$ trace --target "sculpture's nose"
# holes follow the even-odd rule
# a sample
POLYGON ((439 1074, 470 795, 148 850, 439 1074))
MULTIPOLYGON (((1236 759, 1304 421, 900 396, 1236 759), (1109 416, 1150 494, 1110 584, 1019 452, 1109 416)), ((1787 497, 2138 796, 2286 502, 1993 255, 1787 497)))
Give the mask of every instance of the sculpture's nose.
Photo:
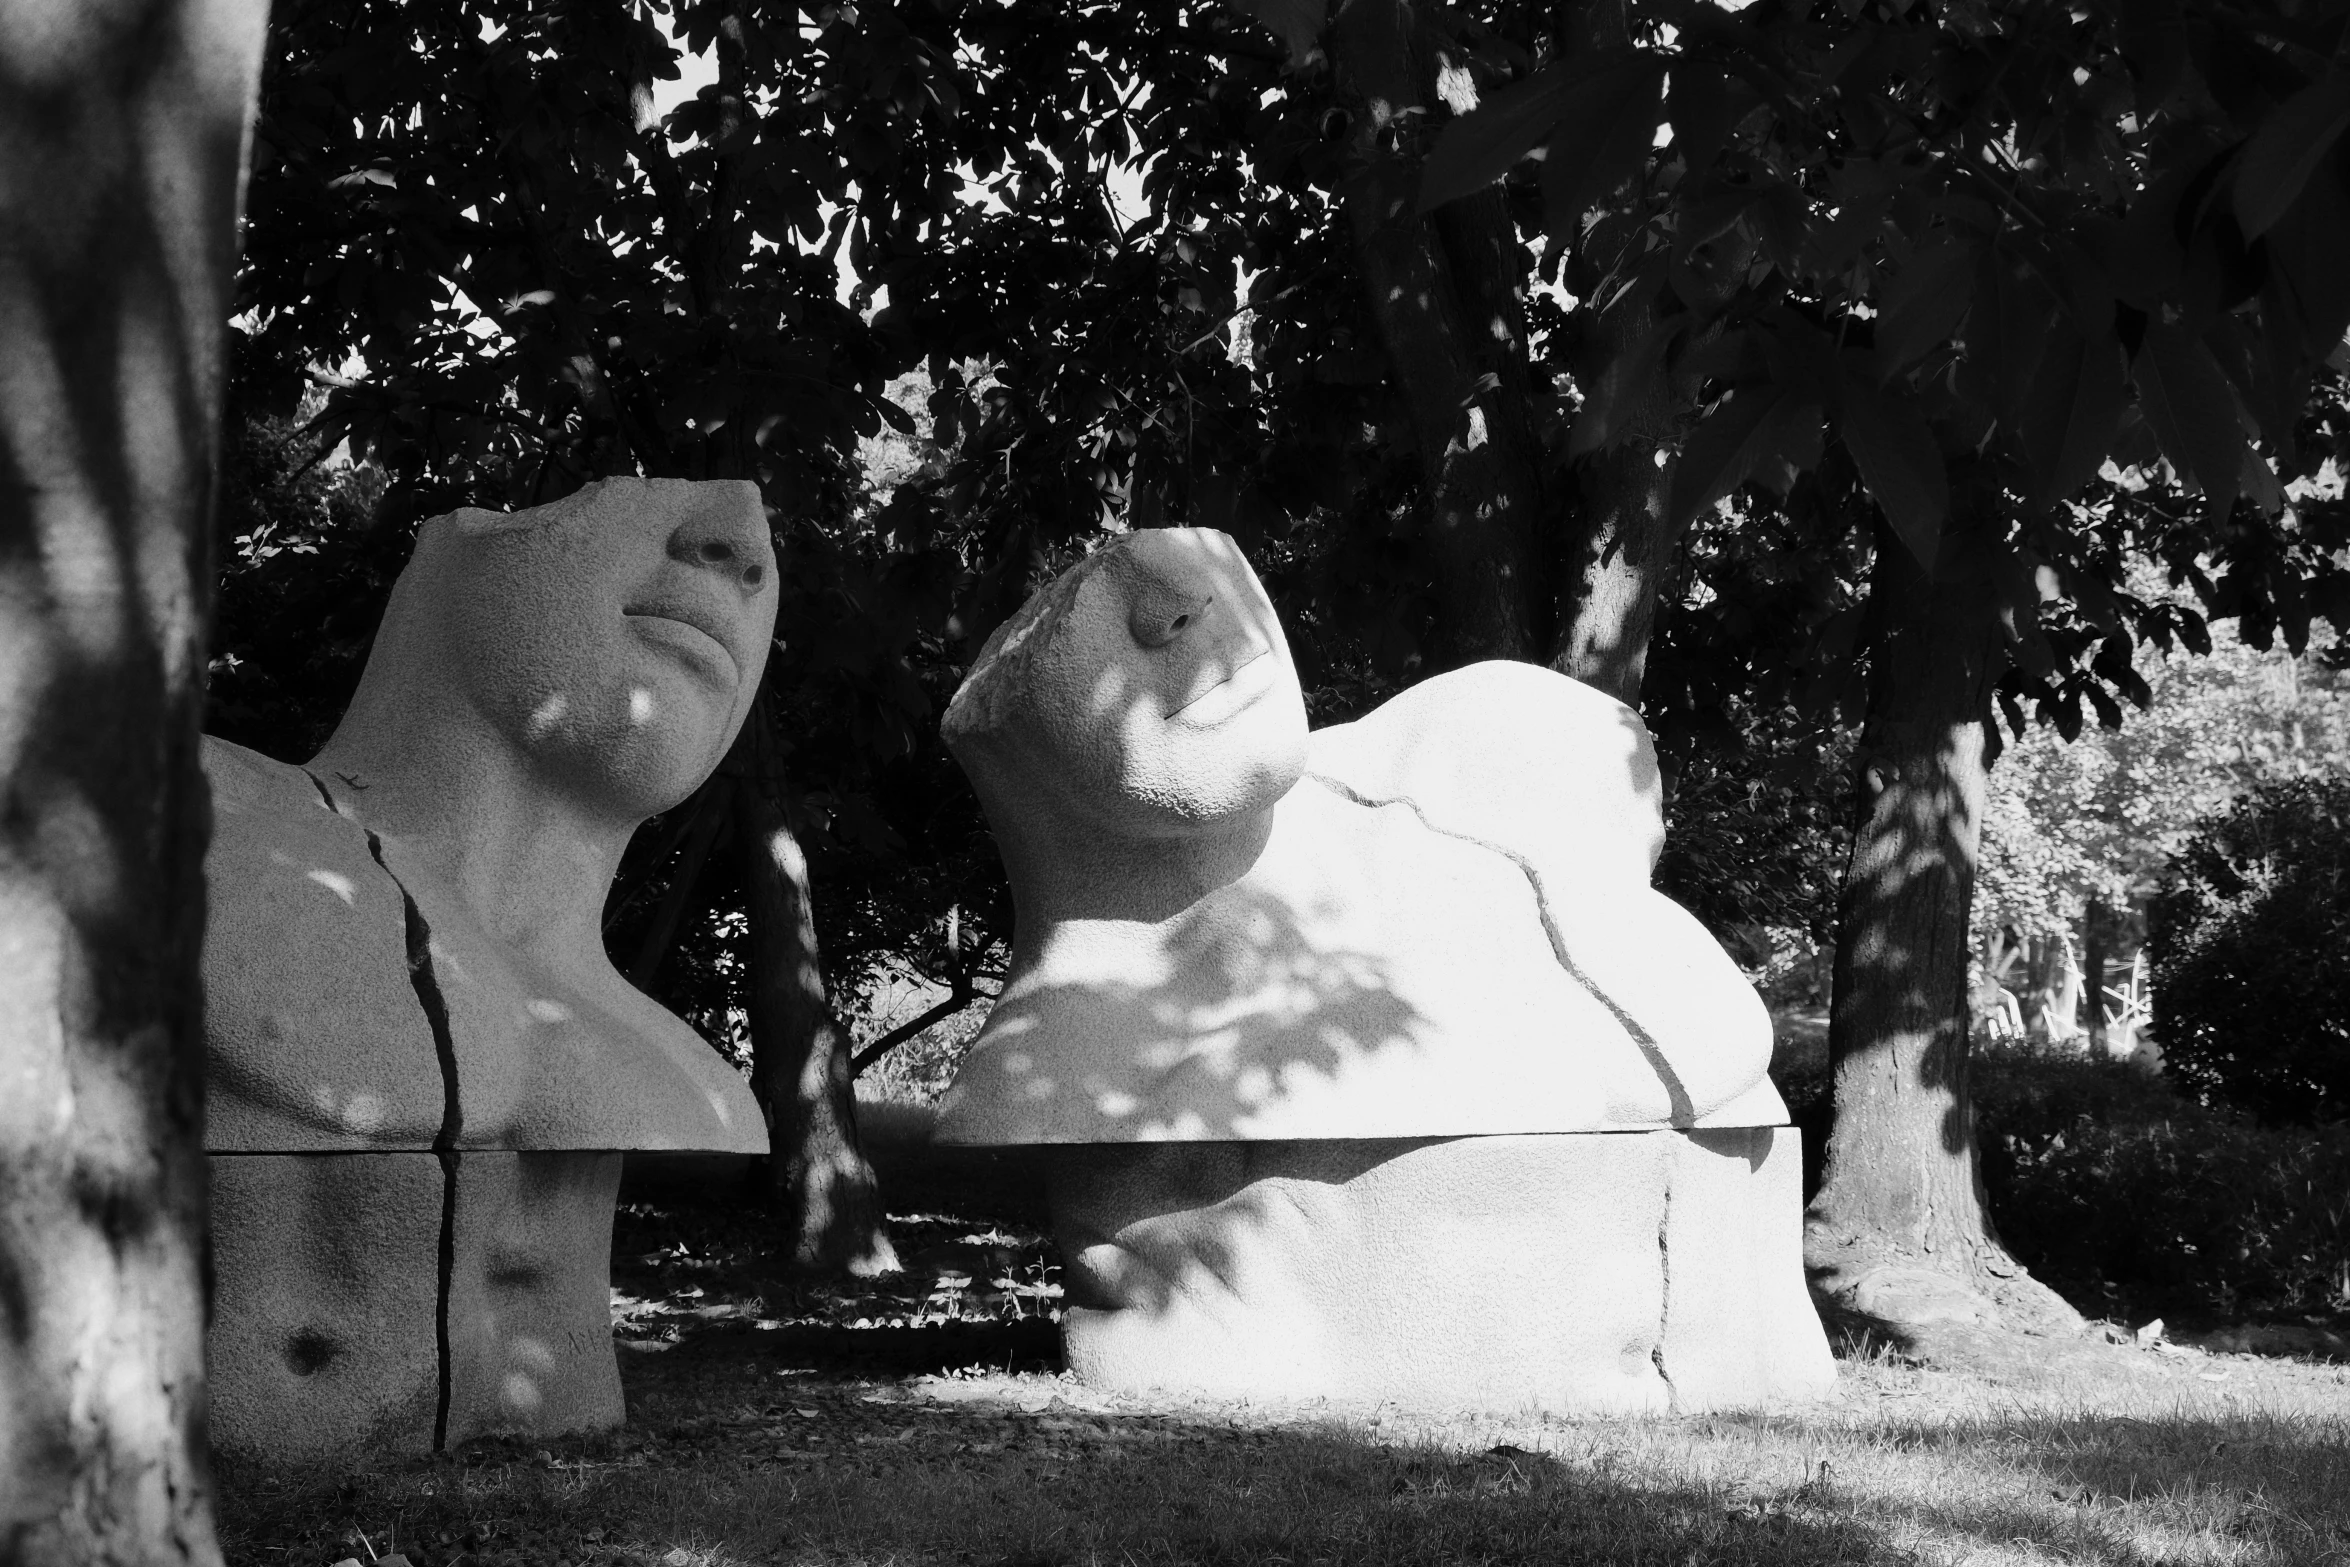
POLYGON ((1151 580, 1136 595, 1130 610, 1129 629, 1139 646, 1155 649, 1170 645, 1198 626, 1216 600, 1212 585, 1204 582, 1151 580))
POLYGON ((665 549, 670 558, 717 573, 751 593, 759 591, 771 567, 773 548, 756 487, 746 483, 721 490, 672 529, 665 549))
POLYGON ((1213 644, 1213 652, 1224 653, 1228 642, 1250 640, 1249 618, 1243 607, 1252 598, 1245 563, 1227 538, 1209 530, 1163 529, 1138 532, 1127 547, 1136 570, 1129 586, 1129 631, 1140 646, 1157 650, 1184 638, 1213 644))

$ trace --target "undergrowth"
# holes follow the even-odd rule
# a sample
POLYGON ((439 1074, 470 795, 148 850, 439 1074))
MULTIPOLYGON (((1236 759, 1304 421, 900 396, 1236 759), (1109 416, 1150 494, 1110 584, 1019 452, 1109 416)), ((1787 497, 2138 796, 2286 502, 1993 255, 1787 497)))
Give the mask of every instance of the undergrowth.
POLYGON ((2350 1311, 2350 1125, 2318 1129, 2262 1126, 2240 1112, 2197 1104, 2163 1080, 2128 1064, 2030 1051, 2002 1051, 1981 1061, 1976 1076, 1977 1119, 1986 1189, 2000 1237, 2034 1273, 2092 1312, 2109 1303, 2178 1319, 2329 1318, 2350 1311))

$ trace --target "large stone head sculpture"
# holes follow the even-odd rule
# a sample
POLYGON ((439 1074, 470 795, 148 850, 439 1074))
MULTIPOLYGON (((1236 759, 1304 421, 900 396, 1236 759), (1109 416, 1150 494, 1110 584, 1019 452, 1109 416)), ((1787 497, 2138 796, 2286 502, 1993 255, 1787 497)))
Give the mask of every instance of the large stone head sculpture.
POLYGON ((942 726, 987 811, 1014 891, 1018 925, 1009 981, 942 1109, 943 1140, 1005 1144, 1548 1132, 1697 1124, 1769 1110, 1769 1024, 1754 993, 1702 928, 1648 885, 1662 831, 1654 752, 1636 714, 1592 689, 1535 665, 1486 663, 1428 680, 1359 720, 1309 734, 1298 681, 1271 605, 1232 540, 1204 529, 1139 531, 1095 553, 1038 594, 984 649, 942 726))
POLYGON ((392 596, 355 699, 326 748, 299 770, 208 740, 219 824, 208 866, 216 912, 207 952, 217 1148, 424 1148, 453 1135, 463 1146, 757 1148, 764 1129, 738 1079, 691 1030, 621 978, 603 951, 600 915, 621 852, 640 821, 685 799, 720 763, 753 702, 776 612, 775 563, 757 490, 750 483, 605 480, 551 505, 509 515, 465 510, 427 522, 392 596))
POLYGON ((750 483, 606 480, 550 505, 508 515, 465 510, 427 522, 391 598, 355 699, 327 746, 303 768, 207 739, 217 825, 206 867, 213 908, 204 952, 219 1311, 211 1335, 216 1439, 257 1457, 323 1453, 359 1442, 415 1446, 503 1428, 549 1431, 617 1423, 623 1407, 609 1340, 607 1255, 622 1150, 765 1151, 764 1119, 742 1080, 693 1030, 622 978, 604 953, 600 918, 622 850, 643 819, 683 802, 721 762, 753 703, 776 615, 777 573, 758 491, 750 483))
POLYGON ((1229 537, 1213 530, 1163 529, 1134 532, 1096 551, 1040 593, 991 637, 944 717, 941 733, 980 793, 1020 892, 1061 863, 1119 841, 1177 840, 1217 833, 1268 808, 1295 785, 1304 767, 1308 729, 1302 696, 1283 630, 1256 577, 1229 537))
POLYGON ((1766 1078, 1772 1027, 1758 997, 1700 924, 1650 886, 1662 825, 1655 754, 1637 713, 1541 666, 1495 661, 1434 676, 1353 721, 1307 734, 1299 687, 1271 607, 1232 542, 1216 532, 1138 532, 1096 553, 1039 594, 985 649, 943 725, 994 826, 1018 907, 1014 954, 1002 991, 939 1110, 939 1143, 1024 1148, 1046 1175, 1068 1285, 1063 1347, 1078 1376, 1109 1387, 1421 1400, 1453 1407, 1679 1408, 1815 1391, 1833 1379, 1795 1248, 1801 1187, 1783 1106, 1766 1078), (1498 1305, 1465 1325, 1449 1286, 1467 1271, 1498 1305))
POLYGON ((605 480, 554 503, 511 514, 464 509, 423 524, 413 557, 395 587, 354 702, 318 766, 379 765, 395 754, 458 772, 475 771, 492 755, 519 759, 544 789, 637 821, 677 804, 713 771, 748 713, 771 638, 778 593, 774 559, 758 491, 747 482, 605 480))

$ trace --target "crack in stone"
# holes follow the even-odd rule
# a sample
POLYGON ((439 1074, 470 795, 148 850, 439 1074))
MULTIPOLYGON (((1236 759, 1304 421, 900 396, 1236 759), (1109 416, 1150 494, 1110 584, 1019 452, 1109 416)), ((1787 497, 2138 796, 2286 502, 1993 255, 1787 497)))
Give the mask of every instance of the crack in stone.
POLYGON ((1666 1363, 1664 1347, 1670 1318, 1672 1271, 1668 1232, 1677 1168, 1673 1159, 1668 1157, 1662 1205, 1657 1236, 1660 1273, 1660 1299, 1657 1337, 1649 1358, 1667 1393, 1669 1412, 1680 1413, 1681 1402, 1676 1385, 1666 1363))
MULTIPOLYGON (((371 856, 402 896, 407 974, 431 1032, 443 1088, 443 1116, 431 1146, 444 1178, 436 1261, 437 1277, 435 1316, 437 1387, 433 1450, 445 1449, 451 1400, 452 1371, 449 1314, 455 1264, 455 1228, 458 1181, 462 1156, 456 1145, 463 1129, 462 1099, 449 1009, 432 960, 430 926, 414 896, 388 864, 382 839, 373 829, 360 824, 371 856)), ((340 816, 346 815, 322 780, 305 770, 327 809, 340 816)))
POLYGON ((1554 917, 1539 874, 1525 857, 1500 844, 1435 824, 1409 797, 1374 798, 1324 774, 1309 772, 1303 776, 1358 805, 1375 810, 1397 804, 1409 810, 1431 832, 1496 854, 1516 867, 1525 878, 1535 898, 1537 910, 1557 962, 1568 975, 1607 1010, 1636 1045, 1668 1094, 1671 1124, 1682 1126, 1695 1123, 1694 1102, 1653 1036, 1638 1021, 1575 963, 1554 917))

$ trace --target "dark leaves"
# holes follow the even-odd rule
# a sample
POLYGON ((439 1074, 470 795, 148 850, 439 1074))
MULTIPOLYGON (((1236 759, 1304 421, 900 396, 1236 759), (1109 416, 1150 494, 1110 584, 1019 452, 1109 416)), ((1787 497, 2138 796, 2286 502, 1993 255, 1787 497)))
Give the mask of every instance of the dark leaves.
POLYGON ((1571 233, 1589 207, 1606 197, 1642 170, 1650 153, 1661 111, 1663 63, 1651 57, 1633 56, 1596 73, 1567 102, 1548 143, 1542 178, 1547 227, 1554 233, 1571 233))
POLYGON ((1651 142, 1657 122, 1663 66, 1651 56, 1616 55, 1555 65, 1494 94, 1445 128, 1423 164, 1418 208, 1422 213, 1484 188, 1547 140, 1545 183, 1548 190, 1562 154, 1575 164, 1566 193, 1569 198, 1587 188, 1604 195, 1637 169, 1651 142))
POLYGON ((1683 447, 1672 478, 1671 516, 1676 531, 1735 490, 1802 433, 1806 414, 1816 428, 1817 407, 1805 408, 1783 387, 1742 388, 1729 394, 1697 427, 1683 447))
POLYGON ((2068 328, 2043 358, 2041 372, 2032 389, 2017 435, 2034 479, 2033 498, 2043 505, 2066 500, 2083 488, 2097 472, 2111 448, 2125 406, 2126 390, 2119 347, 2108 338, 2088 339, 2068 328))
POLYGON ((1972 301, 1978 246, 1965 236, 1949 235, 1917 250, 1885 292, 1875 342, 1881 368, 1888 375, 1896 373, 1951 336, 1972 301))
POLYGON ((1423 213, 1490 185, 1547 138, 1571 96, 1589 80, 1588 74, 1563 66, 1553 66, 1486 97, 1476 108, 1447 125, 1423 163, 1417 210, 1423 213))
POLYGON ((1859 469, 1864 483, 1902 544, 1929 570, 1934 566, 1941 530, 1950 506, 1948 475, 1934 435, 1915 399, 1899 391, 1874 387, 1865 376, 1847 376, 1838 417, 1838 432, 1859 469))
POLYGON ((2134 368, 2140 407, 2171 465, 2209 497, 2215 513, 2224 515, 2237 495, 2246 448, 2233 397, 2221 369, 2207 347, 2177 324, 2150 321, 2134 368))
POLYGON ((2245 239, 2259 238, 2284 214, 2350 124, 2350 73, 2335 69, 2296 95, 2268 117, 2245 150, 2235 179, 2234 210, 2245 239))
POLYGON ((1236 0, 1238 8, 1277 35, 1287 48, 1292 66, 1303 66, 1319 51, 1319 42, 1325 18, 1325 0, 1236 0))

